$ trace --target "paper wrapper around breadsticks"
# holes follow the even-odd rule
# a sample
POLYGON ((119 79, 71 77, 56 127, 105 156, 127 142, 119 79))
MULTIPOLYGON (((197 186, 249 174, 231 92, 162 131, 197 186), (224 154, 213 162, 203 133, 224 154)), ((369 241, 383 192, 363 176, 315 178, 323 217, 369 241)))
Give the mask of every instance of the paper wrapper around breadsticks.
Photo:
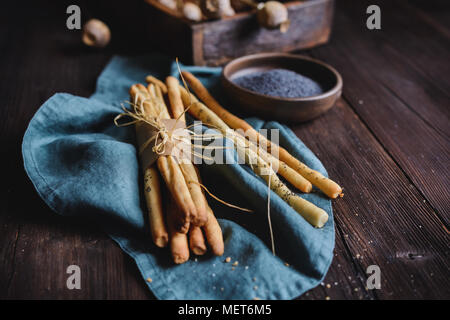
POLYGON ((180 139, 184 138, 183 142, 172 138, 168 140, 164 143, 164 150, 160 153, 155 152, 153 147, 158 144, 163 142, 162 137, 161 136, 151 142, 147 142, 158 134, 159 130, 149 124, 142 122, 136 123, 136 131, 137 145, 138 143, 142 169, 144 170, 156 162, 159 156, 164 155, 172 155, 179 161, 185 159, 190 159, 190 152, 191 146, 189 141, 189 132, 187 131, 184 123, 173 119, 161 119, 160 122, 167 129, 169 134, 180 139), (143 147, 146 143, 148 146, 143 147))

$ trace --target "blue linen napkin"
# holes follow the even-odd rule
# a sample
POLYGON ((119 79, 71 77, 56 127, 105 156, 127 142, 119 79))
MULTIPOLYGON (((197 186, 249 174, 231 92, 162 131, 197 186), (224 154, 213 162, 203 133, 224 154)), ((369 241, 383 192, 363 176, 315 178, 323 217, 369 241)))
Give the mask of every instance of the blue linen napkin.
MULTIPOLYGON (((267 185, 245 165, 200 165, 203 182, 214 194, 230 203, 253 209, 253 213, 242 212, 225 206, 210 198, 208 200, 218 218, 223 231, 225 246, 224 256, 216 257, 209 254, 199 257, 192 256, 184 265, 173 265, 168 249, 161 249, 152 244, 146 219, 146 208, 142 198, 142 180, 136 153, 134 127, 116 127, 112 120, 120 111, 120 104, 128 98, 128 89, 133 83, 144 82, 145 76, 151 74, 161 79, 170 74, 178 76, 176 64, 167 58, 155 55, 143 57, 113 57, 98 79, 96 92, 88 99, 64 93, 56 94, 43 104, 32 119, 24 136, 22 148, 25 169, 42 199, 58 214, 76 216, 94 221, 118 243, 120 247, 134 259, 144 279, 151 278, 152 282, 145 282, 158 299, 291 299, 318 285, 324 277, 332 261, 334 244, 334 225, 331 202, 319 192, 301 196, 327 211, 330 217, 324 228, 315 229, 275 194, 271 192, 271 217, 277 256, 271 253, 267 211, 267 185), (226 256, 240 263, 233 270, 231 263, 224 263, 226 256)), ((326 175, 326 171, 319 160, 287 127, 275 122, 264 122, 255 118, 245 119, 257 129, 280 129, 280 144, 310 167, 326 175)), ((195 74, 215 96, 224 99, 219 83, 221 68, 182 66, 187 70, 195 74)), ((227 156, 233 156, 233 151, 228 149, 227 156)))

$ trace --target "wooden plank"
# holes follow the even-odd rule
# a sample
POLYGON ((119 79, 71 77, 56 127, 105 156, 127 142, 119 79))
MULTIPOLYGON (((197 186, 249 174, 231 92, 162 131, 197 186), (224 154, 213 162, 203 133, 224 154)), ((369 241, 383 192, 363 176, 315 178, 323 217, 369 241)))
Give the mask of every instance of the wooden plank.
MULTIPOLYGON (((6 2, 13 7, 7 8, 2 3, 2 17, 0 30, 1 44, 8 44, 7 50, 0 50, 0 67, 2 74, 0 89, 3 116, 0 120, 0 133, 3 151, 6 156, 0 159, 5 181, 0 186, 0 241, 2 245, 0 249, 0 298, 58 299, 92 299, 108 298, 113 299, 132 298, 141 299, 151 297, 134 264, 112 241, 96 229, 56 215, 41 200, 24 172, 20 149, 24 131, 29 121, 38 107, 55 92, 70 92, 77 95, 88 96, 95 90, 95 79, 111 56, 111 49, 92 50, 81 45, 79 32, 64 29, 65 20, 60 18, 68 4, 64 3, 48 8, 36 3, 30 3, 21 10, 21 15, 3 15, 6 11, 18 12, 13 3, 6 2), (68 290, 65 286, 67 276, 66 269, 69 264, 78 264, 82 269, 82 290, 68 290)), ((86 15, 96 15, 95 6, 85 6, 79 3, 86 15)))
POLYGON ((2 244, 0 248, 0 258, 2 262, 0 265, 0 299, 5 299, 8 295, 7 296, 8 288, 10 287, 15 267, 14 260, 16 253, 17 246, 17 242, 20 230, 20 226, 15 219, 5 212, 1 212, 0 219, 0 240, 2 244))
POLYGON ((371 31, 355 23, 356 18, 370 1, 361 1, 356 4, 343 1, 341 4, 342 8, 337 26, 341 33, 336 33, 339 43, 352 46, 352 50, 357 51, 365 66, 370 65, 371 70, 378 70, 371 75, 385 84, 421 117, 446 136, 450 138, 450 110, 448 106, 450 102, 450 83, 448 75, 450 71, 448 60, 450 53, 450 41, 440 34, 417 14, 402 2, 394 1, 385 1, 380 3, 382 10, 382 29, 378 31, 371 31), (339 36, 345 34, 350 32, 352 40, 350 45, 347 36, 339 36))
MULTIPOLYGON (((145 299, 152 297, 140 275, 133 261, 116 245, 105 235, 99 232, 97 228, 73 219, 58 217, 53 213, 43 214, 44 212, 49 211, 39 199, 35 199, 40 213, 39 217, 30 223, 29 218, 21 228, 17 243, 16 253, 13 260, 14 268, 7 294, 8 298, 33 299, 145 299), (78 265, 81 269, 81 290, 69 290, 65 284, 69 275, 66 272, 68 265, 78 265)), ((19 205, 15 210, 24 210, 19 205)))
MULTIPOLYGON (((377 299, 374 291, 366 289, 364 272, 362 272, 357 264, 353 263, 351 253, 346 245, 345 240, 338 226, 336 229, 336 242, 333 261, 325 278, 321 284, 315 288, 307 292, 298 299, 304 300, 322 300, 326 299, 335 300, 359 300, 363 299, 368 300, 372 300, 377 299)), ((338 214, 335 206, 334 208, 334 214, 338 214)))
MULTIPOLYGON (((361 118, 368 126, 387 151, 404 170, 411 182, 416 185, 432 206, 444 225, 448 225, 450 217, 450 211, 449 204, 450 192, 447 186, 450 179, 450 171, 448 166, 450 162, 450 152, 448 140, 443 134, 444 121, 435 121, 442 124, 442 130, 436 130, 431 121, 421 117, 414 108, 421 108, 424 114, 435 119, 432 113, 445 109, 441 98, 439 107, 434 108, 430 105, 424 107, 414 103, 414 107, 399 97, 390 86, 396 80, 405 81, 404 74, 397 75, 401 67, 395 60, 395 55, 391 58, 387 56, 379 57, 378 52, 371 49, 371 35, 367 33, 366 41, 360 37, 361 26, 353 22, 356 17, 348 17, 342 8, 337 16, 335 35, 331 46, 323 47, 312 50, 315 56, 333 65, 342 73, 344 80, 344 95, 361 118), (377 73, 383 72, 378 69, 377 59, 383 59, 385 64, 384 69, 391 71, 390 77, 378 77, 377 73), (433 109, 430 113, 425 112, 427 108, 433 109)), ((419 101, 426 98, 431 99, 426 92, 417 91, 415 95, 419 101)), ((408 79, 416 86, 425 86, 418 76, 408 79)))
POLYGON ((406 6, 414 10, 416 14, 420 16, 426 23, 432 26, 439 32, 440 32, 449 38, 450 36, 450 2, 446 0, 436 0, 432 1, 426 0, 411 0, 406 3, 401 3, 401 5, 406 6))
MULTIPOLYGON (((360 283, 365 284, 367 266, 374 264, 380 267, 382 275, 382 289, 370 292, 376 298, 389 299, 416 298, 438 298, 449 297, 448 288, 450 284, 448 276, 449 268, 449 235, 435 215, 433 209, 407 177, 345 101, 340 100, 338 104, 323 116, 314 121, 294 128, 296 133, 321 160, 327 169, 330 176, 344 187, 345 198, 334 201, 334 211, 337 224, 337 237, 341 237, 349 251, 360 283)), ((331 282, 343 280, 334 265, 326 280, 331 282), (336 273, 337 279, 329 278, 336 273)), ((355 288, 360 291, 360 287, 350 284, 355 288)))

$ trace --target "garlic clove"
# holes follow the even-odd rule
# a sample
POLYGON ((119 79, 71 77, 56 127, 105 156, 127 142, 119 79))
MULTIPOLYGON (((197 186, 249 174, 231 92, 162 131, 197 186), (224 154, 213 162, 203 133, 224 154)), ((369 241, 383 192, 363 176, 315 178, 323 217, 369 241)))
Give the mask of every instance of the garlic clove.
POLYGON ((188 2, 184 4, 183 9, 183 16, 192 21, 201 21, 202 19, 202 12, 199 6, 193 3, 189 2, 188 2))
POLYGON ((101 21, 97 19, 91 19, 84 25, 83 29, 82 40, 86 45, 96 47, 105 47, 109 42, 111 37, 111 33, 109 28, 106 24, 101 21))
POLYGON ((231 5, 230 0, 205 0, 203 1, 202 2, 202 8, 205 14, 208 18, 220 18, 230 16, 234 16, 235 12, 231 5))
POLYGON ((288 13, 287 8, 281 3, 277 1, 269 1, 264 3, 259 3, 257 7, 257 18, 260 25, 266 28, 271 29, 279 29, 283 32, 286 32, 289 26, 288 13))

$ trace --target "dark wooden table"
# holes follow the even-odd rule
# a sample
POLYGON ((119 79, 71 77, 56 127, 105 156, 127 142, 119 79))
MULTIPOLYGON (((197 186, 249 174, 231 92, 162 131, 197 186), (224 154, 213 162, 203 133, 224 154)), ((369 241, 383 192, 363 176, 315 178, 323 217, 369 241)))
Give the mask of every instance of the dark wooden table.
MULTIPOLYGON (((344 80, 343 97, 331 111, 314 121, 293 127, 296 133, 320 158, 333 178, 345 187, 345 198, 334 201, 334 212, 336 219, 336 246, 334 260, 323 285, 303 295, 302 299, 395 299, 450 298, 449 242, 450 197, 450 127, 449 123, 450 103, 450 3, 446 1, 364 1, 338 0, 333 33, 329 44, 303 52, 331 64, 342 73, 344 80), (382 30, 371 31, 366 28, 366 9, 369 4, 379 4, 382 11, 382 30), (374 264, 381 268, 381 290, 366 290, 366 267, 374 264)), ((151 42, 140 43, 139 32, 144 17, 140 17, 142 1, 123 1, 119 3, 108 1, 2 1, 0 12, 0 127, 2 182, 0 188, 0 297, 27 299, 143 299, 152 298, 131 259, 111 240, 94 227, 75 220, 56 216, 40 199, 24 172, 20 150, 24 130, 37 108, 55 92, 67 92, 88 97, 94 90, 97 76, 113 54, 134 54, 153 50, 151 42), (96 16, 109 22, 114 37, 110 47, 102 50, 92 50, 81 45, 79 32, 66 30, 66 7, 73 2, 81 6, 83 20, 96 16), (75 263, 83 269, 82 290, 66 290, 66 267, 75 263)))

